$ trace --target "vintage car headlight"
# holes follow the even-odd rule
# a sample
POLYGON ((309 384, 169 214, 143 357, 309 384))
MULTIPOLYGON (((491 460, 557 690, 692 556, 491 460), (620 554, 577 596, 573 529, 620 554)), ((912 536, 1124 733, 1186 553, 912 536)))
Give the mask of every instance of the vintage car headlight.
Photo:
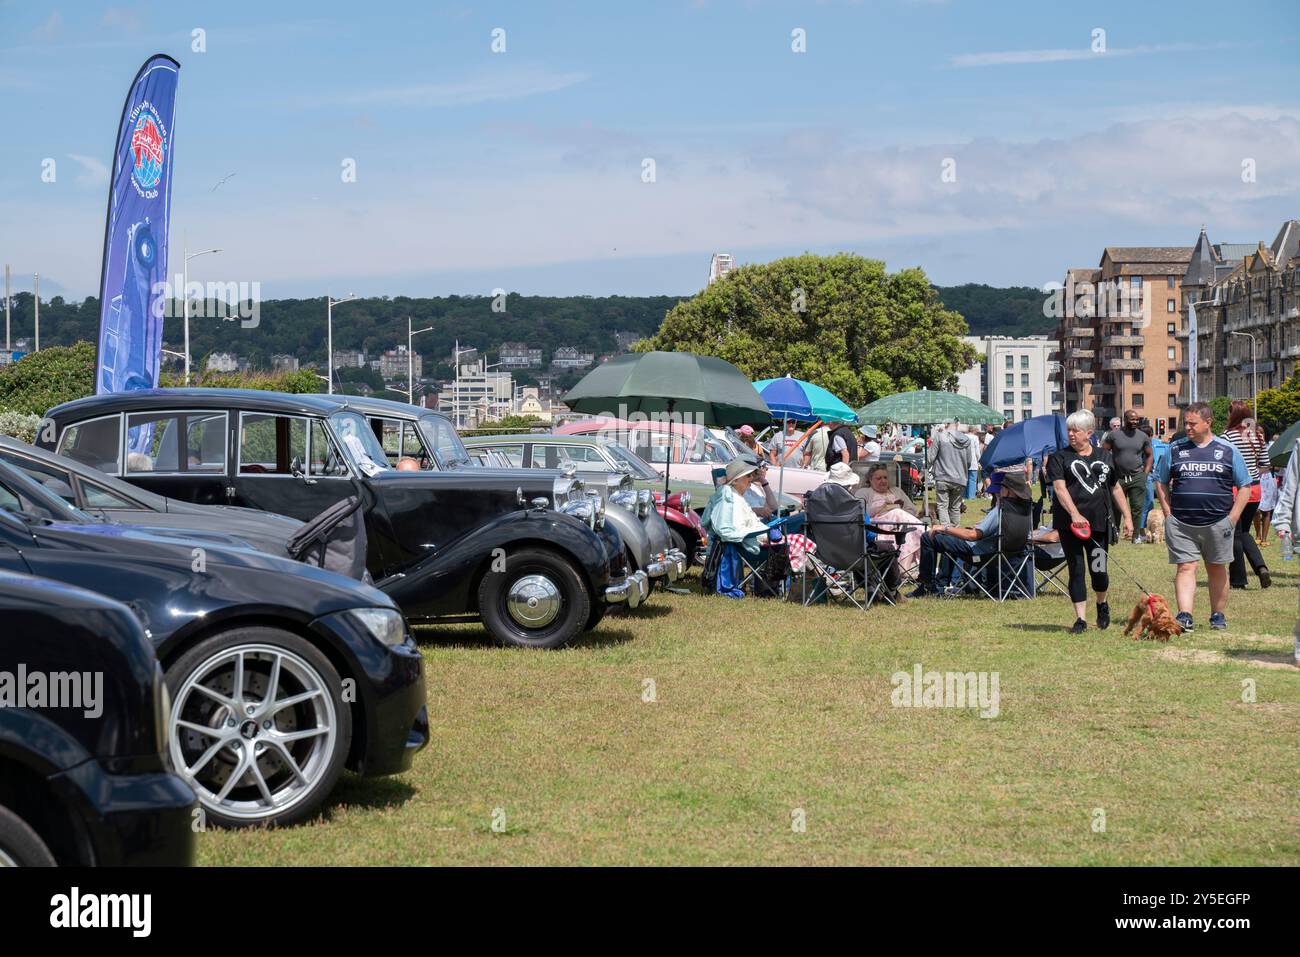
POLYGON ((639 517, 644 518, 648 515, 653 507, 653 495, 649 489, 641 489, 636 496, 636 512, 639 517))
POLYGON ((588 491, 586 495, 588 499, 592 504, 594 509, 593 526, 595 529, 603 528, 606 518, 606 507, 604 499, 599 492, 593 491, 588 491))
POLYGON ((572 477, 571 475, 566 474, 555 479, 553 487, 553 499, 558 509, 572 498, 579 497, 584 487, 583 481, 572 477))
POLYGON ((402 644, 406 637, 406 628, 404 619, 401 613, 395 609, 379 608, 351 609, 346 613, 385 646, 396 646, 402 644))
POLYGON ((609 499, 610 503, 617 505, 635 513, 638 505, 638 497, 636 491, 629 489, 620 489, 610 494, 609 499))
POLYGON ((591 528, 595 529, 595 508, 591 500, 583 498, 582 499, 574 498, 560 506, 559 511, 579 519, 591 528))

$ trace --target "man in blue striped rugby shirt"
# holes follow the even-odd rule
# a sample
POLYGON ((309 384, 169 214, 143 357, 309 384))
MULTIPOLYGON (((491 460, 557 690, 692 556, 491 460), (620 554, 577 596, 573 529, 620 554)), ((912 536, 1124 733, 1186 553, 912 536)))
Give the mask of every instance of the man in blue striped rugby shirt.
POLYGON ((1212 412, 1207 403, 1191 403, 1184 415, 1186 434, 1171 443, 1168 456, 1161 459, 1156 469, 1156 490, 1166 517, 1165 534, 1170 564, 1176 564, 1175 592, 1178 609, 1177 619, 1186 633, 1192 631, 1197 562, 1204 559, 1209 586, 1211 613, 1209 621, 1211 629, 1226 629, 1225 611, 1228 598, 1228 564, 1232 561, 1234 529, 1251 496, 1249 471, 1239 450, 1232 443, 1212 434, 1212 412))

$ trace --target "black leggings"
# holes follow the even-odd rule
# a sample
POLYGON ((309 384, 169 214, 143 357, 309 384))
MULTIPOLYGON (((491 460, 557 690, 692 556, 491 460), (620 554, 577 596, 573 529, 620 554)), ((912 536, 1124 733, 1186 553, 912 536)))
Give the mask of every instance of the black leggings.
POLYGON ((1230 586, 1241 588, 1246 587, 1247 582, 1246 561, 1257 575, 1266 564, 1253 537, 1251 524, 1258 509, 1258 503, 1253 502, 1248 504, 1243 511, 1234 534, 1234 556, 1229 569, 1230 586))
POLYGON ((1092 540, 1087 542, 1080 540, 1070 530, 1060 531, 1060 542, 1065 556, 1068 572, 1068 592, 1072 602, 1084 602, 1087 598, 1085 575, 1090 575, 1093 592, 1104 593, 1109 590, 1108 561, 1108 534, 1104 528, 1092 535, 1092 540))

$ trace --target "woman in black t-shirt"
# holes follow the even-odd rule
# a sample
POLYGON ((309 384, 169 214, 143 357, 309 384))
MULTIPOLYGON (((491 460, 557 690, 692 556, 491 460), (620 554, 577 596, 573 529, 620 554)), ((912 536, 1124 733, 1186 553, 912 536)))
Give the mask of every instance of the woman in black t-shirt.
POLYGON ((1110 622, 1107 594, 1109 585, 1107 565, 1111 503, 1115 503, 1122 515, 1125 537, 1132 534, 1132 519, 1127 499, 1118 485, 1119 476, 1109 450, 1092 445, 1091 439, 1095 426, 1094 416, 1089 411, 1077 411, 1067 418, 1067 433, 1070 445, 1053 453, 1048 461, 1047 476, 1054 491, 1053 526, 1060 534, 1060 543, 1067 559, 1069 595, 1077 614, 1071 633, 1080 634, 1086 630, 1086 574, 1090 573, 1092 587, 1097 596, 1097 628, 1106 629, 1110 622), (1089 528, 1081 539, 1085 524, 1089 528))

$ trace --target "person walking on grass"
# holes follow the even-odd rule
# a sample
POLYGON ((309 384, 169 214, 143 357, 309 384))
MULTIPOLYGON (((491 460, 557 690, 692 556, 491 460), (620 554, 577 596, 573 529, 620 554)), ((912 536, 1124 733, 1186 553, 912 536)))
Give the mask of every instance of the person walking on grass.
POLYGON ((1243 590, 1247 586, 1246 560, 1259 578, 1261 589, 1271 586, 1271 577, 1258 546, 1251 534, 1251 527, 1262 500, 1261 474, 1268 466, 1267 448, 1258 435, 1249 405, 1240 400, 1230 402, 1227 428, 1221 436, 1234 445, 1241 454, 1248 470, 1250 481, 1250 498, 1240 517, 1234 536, 1232 561, 1229 570, 1229 588, 1243 590))
MULTIPOLYGON (((1140 428, 1140 417, 1134 409, 1125 410, 1120 427, 1108 432, 1102 442, 1102 446, 1111 453, 1118 476, 1118 487, 1127 499, 1129 512, 1134 520, 1133 544, 1142 544, 1144 529, 1143 518, 1147 480, 1154 464, 1154 454, 1150 436, 1140 428)), ((1120 511, 1117 505, 1113 511, 1114 526, 1118 526, 1120 511)))
POLYGON ((1104 630, 1110 625, 1108 559, 1109 531, 1113 508, 1120 513, 1124 535, 1132 534, 1133 524, 1129 501, 1120 485, 1120 476, 1110 449, 1091 444, 1096 422, 1092 412, 1080 409, 1067 418, 1068 446, 1053 453, 1048 459, 1047 476, 1053 490, 1052 526, 1057 532, 1067 562, 1069 595, 1077 617, 1070 630, 1074 635, 1086 632, 1087 580, 1089 574, 1097 605, 1097 628, 1104 630))
POLYGON ((955 420, 950 420, 944 429, 935 436, 932 467, 932 473, 935 486, 939 522, 951 526, 959 526, 961 521, 961 509, 967 486, 972 439, 955 420))
POLYGON ((1156 490, 1165 514, 1165 536, 1170 564, 1178 566, 1174 582, 1178 611, 1176 618, 1185 632, 1192 632, 1197 563, 1204 559, 1210 594, 1210 628, 1225 629, 1228 594, 1228 564, 1232 561, 1234 532, 1251 496, 1249 473, 1240 451, 1232 443, 1212 433, 1212 412, 1208 403, 1198 402, 1190 404, 1184 413, 1185 435, 1172 441, 1167 457, 1162 456, 1156 467, 1156 490))
MULTIPOLYGON (((1272 516, 1272 524, 1280 540, 1280 547, 1284 552, 1294 548, 1294 531, 1293 524, 1300 520, 1300 440, 1293 447, 1287 463, 1280 478, 1276 504, 1272 516)), ((1300 668, 1300 617, 1298 617, 1293 631, 1294 663, 1300 668)))

